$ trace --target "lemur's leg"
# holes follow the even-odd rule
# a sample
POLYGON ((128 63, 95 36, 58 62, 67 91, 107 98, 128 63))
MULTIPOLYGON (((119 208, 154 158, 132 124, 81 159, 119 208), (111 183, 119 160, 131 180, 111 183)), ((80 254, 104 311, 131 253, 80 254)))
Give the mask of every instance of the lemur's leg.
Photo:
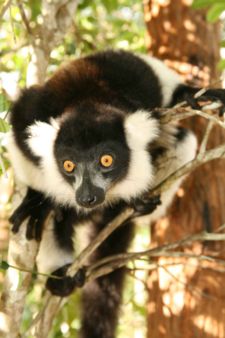
MULTIPOLYGON (((82 301, 82 319, 81 338, 114 338, 117 324, 119 307, 121 301, 122 291, 125 274, 125 269, 121 268, 107 275, 90 282, 84 287, 82 301)), ((111 255, 126 252, 127 249, 133 236, 133 224, 128 222, 112 234, 97 250, 91 261, 94 262, 111 255)), ((120 213, 120 206, 106 209, 103 213, 101 221, 96 223, 93 230, 92 237, 93 239, 99 231, 113 218, 120 213)))
POLYGON ((51 273, 56 270, 64 266, 73 262, 74 258, 74 249, 73 245, 74 229, 74 224, 77 218, 75 210, 68 208, 58 207, 53 210, 52 214, 49 218, 44 230, 41 242, 39 252, 37 256, 37 261, 38 271, 46 273, 51 273))

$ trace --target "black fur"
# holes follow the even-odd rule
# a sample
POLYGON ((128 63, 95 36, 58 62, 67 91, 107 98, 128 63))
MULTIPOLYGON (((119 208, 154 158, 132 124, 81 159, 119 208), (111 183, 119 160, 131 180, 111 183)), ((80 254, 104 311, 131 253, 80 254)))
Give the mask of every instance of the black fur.
MULTIPOLYGON (((75 162, 84 160, 87 162, 92 160, 93 158, 97 158, 106 151, 117 154, 115 161, 115 167, 113 171, 110 171, 110 177, 112 181, 117 182, 123 178, 126 175, 129 161, 129 155, 128 146, 125 137, 125 133, 123 125, 123 112, 113 107, 94 103, 87 101, 77 106, 73 113, 73 116, 65 121, 62 125, 56 139, 55 146, 55 155, 59 169, 64 178, 70 182, 75 178, 66 174, 62 166, 63 161, 70 157, 75 162), (78 125, 80 128, 73 128, 78 125), (74 144, 74 139, 77 142, 74 144)), ((104 175, 106 178, 109 174, 105 169, 104 175)))
POLYGON ((81 269, 72 277, 66 275, 67 271, 71 264, 67 264, 52 273, 53 277, 49 277, 46 283, 46 287, 53 295, 63 297, 69 296, 74 290, 77 287, 81 287, 84 285, 85 281, 85 269, 83 268, 81 269), (53 278, 55 277, 60 277, 58 278, 53 278))
POLYGON ((30 188, 28 188, 26 195, 21 203, 18 208, 17 208, 9 219, 9 220, 13 225, 12 230, 14 233, 18 232, 21 225, 27 218, 29 219, 27 223, 26 235, 27 239, 35 239, 40 242, 44 223, 53 208, 52 202, 42 194, 30 188))
POLYGON ((140 198, 136 198, 134 201, 133 205, 135 212, 134 216, 136 217, 139 216, 150 214, 156 209, 158 205, 161 205, 160 195, 157 195, 151 198, 150 199, 147 195, 146 197, 144 196, 140 198))
POLYGON ((55 209, 54 222, 54 232, 55 238, 60 248, 61 248, 67 251, 73 251, 73 245, 74 227, 75 221, 78 217, 76 212, 75 209, 71 208, 62 208, 64 207, 59 208, 58 205, 55 209))
POLYGON ((105 104, 126 112, 133 112, 139 109, 150 109, 161 106, 162 98, 159 81, 154 73, 145 62, 138 57, 123 51, 114 52, 109 51, 100 53, 74 61, 67 66, 58 71, 43 87, 35 87, 25 90, 18 101, 12 108, 11 121, 16 140, 20 148, 29 159, 36 163, 39 161, 29 150, 25 142, 27 137, 26 128, 37 120, 46 122, 52 117, 57 117, 61 115, 72 106, 75 108, 73 112, 88 113, 93 103, 105 104), (84 109, 85 105, 88 106, 88 111, 84 109))
POLYGON ((176 137, 178 141, 182 141, 186 138, 188 131, 188 130, 180 126, 177 127, 177 132, 175 136, 176 137))
MULTIPOLYGON (((125 269, 118 269, 112 273, 89 283, 85 286, 82 299, 82 321, 81 338, 111 338, 115 337, 116 326, 118 317, 119 305, 121 301, 123 284, 125 275, 125 269)), ((126 251, 133 236, 133 230, 134 230, 132 222, 128 222, 118 229, 100 246, 92 257, 91 261, 95 261, 108 256, 124 252, 126 251)), ((96 234, 112 219, 112 215, 115 217, 120 214, 124 207, 124 203, 120 203, 113 208, 108 207, 104 211, 100 221, 96 222, 91 235, 91 239, 95 238, 96 234)))
POLYGON ((201 89, 199 88, 192 87, 182 84, 177 87, 177 88, 174 92, 171 103, 171 107, 178 103, 184 101, 185 101, 194 109, 200 109, 201 111, 201 105, 200 107, 199 102, 206 101, 220 102, 222 105, 220 112, 221 116, 225 111, 225 90, 216 88, 217 89, 209 89, 204 92, 204 94, 197 98, 193 96, 201 89))

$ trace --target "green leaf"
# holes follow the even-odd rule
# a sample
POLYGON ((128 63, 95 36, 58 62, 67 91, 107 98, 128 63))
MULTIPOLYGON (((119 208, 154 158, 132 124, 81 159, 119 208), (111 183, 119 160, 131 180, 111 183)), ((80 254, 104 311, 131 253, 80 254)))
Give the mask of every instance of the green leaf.
POLYGON ((220 71, 225 70, 225 59, 224 59, 220 60, 220 62, 218 64, 218 68, 220 71))
POLYGON ((41 1, 39 0, 28 0, 29 7, 31 11, 31 20, 36 20, 38 15, 41 13, 41 1))
POLYGON ((218 20, 221 14, 225 9, 225 3, 223 2, 224 3, 219 3, 212 6, 209 10, 207 14, 207 20, 210 22, 214 22, 218 20))
POLYGON ((0 131, 1 133, 5 133, 9 131, 10 130, 10 126, 4 119, 0 118, 0 131))
POLYGON ((192 5, 193 8, 196 9, 197 9, 209 6, 211 5, 224 4, 224 0, 194 0, 193 4, 192 5))
POLYGON ((5 270, 6 270, 11 266, 7 263, 8 262, 3 260, 1 261, 0 262, 0 269, 5 270))
POLYGON ((220 42, 220 47, 224 48, 225 46, 225 40, 224 40, 220 42))
POLYGON ((111 1, 107 0, 102 0, 102 2, 109 13, 117 9, 118 7, 118 2, 114 0, 109 0, 111 1))
POLYGON ((9 105, 9 104, 4 94, 2 93, 0 93, 0 113, 6 111, 8 109, 9 105))

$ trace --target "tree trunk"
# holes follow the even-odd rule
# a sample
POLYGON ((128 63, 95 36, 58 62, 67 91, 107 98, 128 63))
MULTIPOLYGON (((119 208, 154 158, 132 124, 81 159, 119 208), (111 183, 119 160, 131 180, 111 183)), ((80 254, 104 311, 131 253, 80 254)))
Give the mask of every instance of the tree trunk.
MULTIPOLYGON (((193 258, 162 258, 158 259, 159 268, 149 274, 148 285, 149 290, 148 313, 148 338, 179 338, 183 337, 188 338, 196 337, 200 338, 225 337, 225 291, 223 287, 224 273, 220 266, 212 262, 208 263, 199 261, 193 258)), ((215 85, 219 86, 218 79, 218 72, 216 66, 219 59, 219 26, 207 24, 205 11, 196 11, 190 8, 191 1, 184 1, 176 0, 170 1, 150 0, 145 3, 145 19, 148 30, 147 45, 150 53, 159 58, 164 59, 167 64, 178 71, 187 80, 200 86, 215 85)), ((187 179, 178 192, 174 202, 168 213, 168 216, 157 222, 152 228, 152 245, 156 245, 177 240, 187 235, 204 230, 213 231, 225 222, 225 187, 224 160, 213 162, 203 166, 187 179)), ((224 258, 224 242, 211 244, 207 243, 197 243, 184 251, 188 253, 214 255, 218 258, 224 258)), ((207 125, 206 120, 195 118, 186 123, 197 135, 200 142, 207 125)), ((208 146, 211 147, 224 142, 225 138, 223 130, 215 127, 212 131, 208 146)))

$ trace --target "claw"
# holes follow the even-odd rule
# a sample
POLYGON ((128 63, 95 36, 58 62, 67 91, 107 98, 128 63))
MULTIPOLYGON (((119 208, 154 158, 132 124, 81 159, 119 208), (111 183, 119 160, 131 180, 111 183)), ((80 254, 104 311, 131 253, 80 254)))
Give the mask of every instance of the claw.
POLYGON ((40 241, 42 236, 43 225, 49 214, 52 209, 52 203, 47 199, 40 193, 29 188, 28 189, 27 193, 22 202, 9 219, 12 224, 12 232, 15 233, 19 232, 20 227, 25 220, 28 219, 27 223, 26 234, 26 238, 30 240, 33 239, 40 241))
POLYGON ((56 278, 52 277, 48 278, 46 283, 46 287, 53 295, 63 297, 69 296, 77 287, 82 287, 85 283, 86 276, 86 272, 84 268, 79 269, 77 273, 72 277, 68 276, 66 276, 67 271, 71 264, 67 264, 53 272, 52 275, 58 277, 62 277, 60 278, 56 278))
POLYGON ((194 109, 197 109, 205 111, 209 110, 213 110, 217 109, 218 111, 219 116, 223 115, 225 111, 225 105, 224 98, 221 93, 221 92, 216 90, 215 89, 213 93, 210 93, 214 90, 210 90, 208 94, 206 91, 206 93, 198 97, 189 96, 185 97, 185 99, 190 106, 194 109))
POLYGON ((133 206, 136 212, 136 216, 151 214, 161 203, 160 195, 158 195, 150 198, 146 198, 146 197, 135 199, 133 203, 133 206))

